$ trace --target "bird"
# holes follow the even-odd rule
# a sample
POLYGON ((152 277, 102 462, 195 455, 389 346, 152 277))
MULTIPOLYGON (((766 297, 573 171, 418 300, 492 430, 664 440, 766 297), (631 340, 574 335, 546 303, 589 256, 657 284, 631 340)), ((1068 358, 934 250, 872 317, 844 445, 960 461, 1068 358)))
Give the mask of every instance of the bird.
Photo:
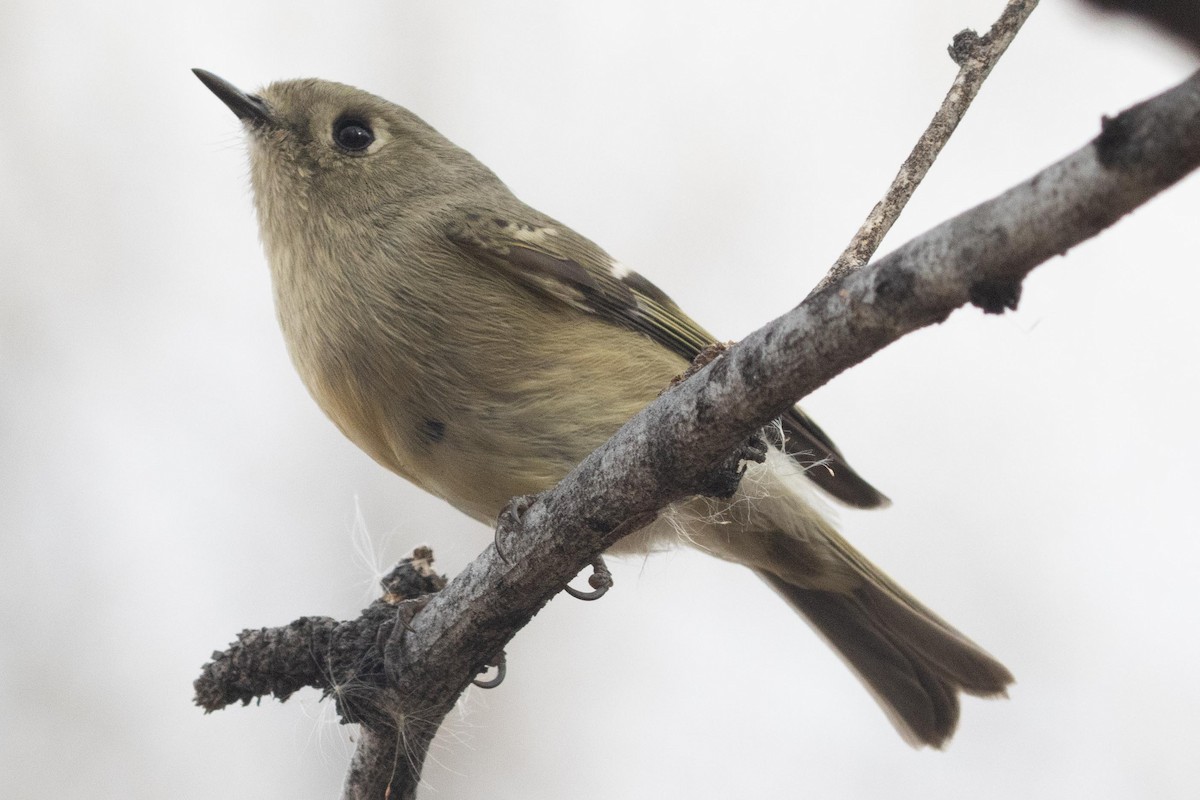
MULTIPOLYGON (((247 134, 251 184, 278 317, 291 359, 315 402, 346 436, 381 465, 489 526, 515 498, 547 490, 605 441, 716 341, 661 290, 573 229, 520 201, 492 171, 406 108, 349 85, 318 79, 281 80, 249 94, 205 69, 193 72, 240 120, 247 134)), ((796 610, 858 676, 903 738, 914 746, 944 747, 958 725, 961 695, 1004 696, 1014 677, 1000 662, 901 588, 848 542, 828 519, 826 497, 856 508, 884 507, 889 501, 851 467, 828 435, 797 406, 770 427, 764 462, 750 464, 732 498, 697 497, 675 503, 649 526, 618 541, 610 554, 644 554, 681 544, 750 568, 796 610)))

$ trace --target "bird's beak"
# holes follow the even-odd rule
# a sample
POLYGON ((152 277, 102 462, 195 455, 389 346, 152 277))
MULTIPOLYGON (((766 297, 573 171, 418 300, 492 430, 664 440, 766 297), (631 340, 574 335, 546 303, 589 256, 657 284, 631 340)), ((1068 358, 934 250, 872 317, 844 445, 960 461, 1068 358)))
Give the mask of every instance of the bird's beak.
POLYGON ((227 81, 208 71, 197 68, 192 71, 199 79, 243 121, 270 124, 274 122, 269 108, 262 99, 254 95, 248 95, 227 81))

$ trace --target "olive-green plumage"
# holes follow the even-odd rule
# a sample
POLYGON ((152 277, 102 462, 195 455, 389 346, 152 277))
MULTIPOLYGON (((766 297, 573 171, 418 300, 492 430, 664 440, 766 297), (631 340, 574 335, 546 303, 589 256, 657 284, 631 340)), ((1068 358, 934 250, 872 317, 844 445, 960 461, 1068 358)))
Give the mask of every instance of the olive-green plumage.
MULTIPOLYGON (((242 119, 249 134, 252 178, 262 238, 271 268, 279 318, 293 361, 312 395, 340 429, 378 462, 489 525, 513 497, 547 489, 657 395, 712 339, 661 291, 576 232, 519 201, 492 172, 405 109, 349 86, 318 80, 286 81, 249 96, 208 72, 197 75, 242 119)), ((1012 678, 1004 667, 898 587, 848 544, 820 514, 814 484, 841 501, 866 508, 887 500, 853 471, 821 430, 797 408, 784 417, 765 464, 751 466, 735 497, 725 502, 700 497, 671 507, 650 527, 621 541, 614 552, 645 552, 679 541, 753 569, 809 620, 866 683, 902 734, 914 744, 942 745, 958 722, 958 693, 1001 695, 1012 678)))

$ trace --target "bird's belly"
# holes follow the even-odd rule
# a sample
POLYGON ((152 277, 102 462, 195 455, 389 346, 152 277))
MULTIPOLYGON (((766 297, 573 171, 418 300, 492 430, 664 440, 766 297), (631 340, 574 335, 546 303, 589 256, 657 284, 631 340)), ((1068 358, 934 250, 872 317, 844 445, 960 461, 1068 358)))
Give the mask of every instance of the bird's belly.
POLYGON ((532 326, 481 321, 482 329, 464 333, 441 325, 443 337, 430 341, 418 360, 406 347, 381 348, 371 339, 300 326, 288 339, 297 367, 314 398, 348 438, 384 466, 488 525, 513 497, 547 490, 661 392, 687 365, 685 360, 642 335, 566 310, 541 311, 532 326), (540 335, 512 335, 528 327, 540 335), (495 338, 496 329, 508 332, 504 339, 495 338))
POLYGON ((441 438, 422 447, 410 457, 418 462, 425 487, 471 516, 490 524, 514 496, 538 493, 553 486, 655 396, 655 392, 624 395, 619 401, 600 393, 499 398, 497 403, 481 397, 479 404, 448 418, 440 428, 441 438))
POLYGON ((448 407, 434 408, 436 442, 426 435, 411 456, 418 463, 423 485, 469 515, 490 524, 514 496, 537 493, 551 487, 654 398, 687 365, 681 358, 648 343, 642 336, 604 326, 603 333, 629 338, 632 346, 618 359, 575 358, 566 353, 532 354, 519 377, 506 376, 503 389, 488 389, 486 380, 448 407))

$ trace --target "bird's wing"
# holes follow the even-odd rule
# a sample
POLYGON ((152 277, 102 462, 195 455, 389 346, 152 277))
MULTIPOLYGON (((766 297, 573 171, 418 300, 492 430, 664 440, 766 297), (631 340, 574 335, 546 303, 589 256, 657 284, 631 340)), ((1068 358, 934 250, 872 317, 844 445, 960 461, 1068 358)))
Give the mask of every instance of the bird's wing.
MULTIPOLYGON (((688 317, 666 294, 645 278, 611 258, 603 249, 566 227, 535 212, 521 217, 482 208, 459 208, 446 228, 449 239, 476 259, 496 267, 534 291, 579 310, 643 334, 689 361, 717 340, 688 317)), ((782 417, 786 450, 805 470, 805 474, 826 492, 851 506, 869 508, 886 504, 889 500, 850 468, 832 441, 799 407, 794 407, 782 417)))
POLYGON ((642 333, 689 361, 716 340, 680 310, 666 294, 640 275, 622 266, 596 245, 568 228, 540 216, 534 221, 476 209, 461 209, 447 231, 450 239, 474 257, 500 269, 529 288, 577 309, 642 333))

